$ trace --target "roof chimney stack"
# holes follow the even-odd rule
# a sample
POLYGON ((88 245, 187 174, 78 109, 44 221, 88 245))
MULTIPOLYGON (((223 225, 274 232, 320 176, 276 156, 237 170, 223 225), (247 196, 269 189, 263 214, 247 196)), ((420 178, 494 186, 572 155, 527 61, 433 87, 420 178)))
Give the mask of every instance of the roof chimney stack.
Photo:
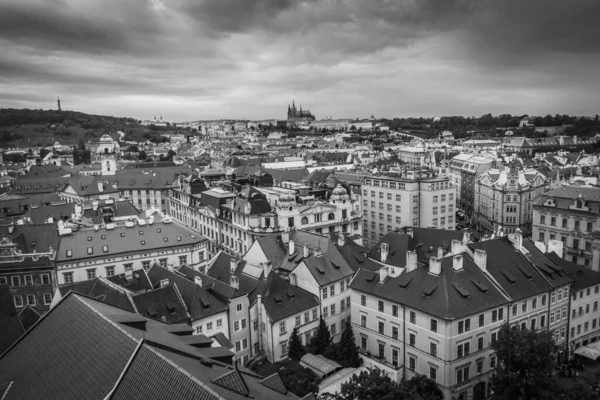
POLYGON ((384 268, 380 268, 378 272, 379 272, 379 282, 382 283, 385 281, 388 275, 388 267, 382 267, 384 268))
POLYGON ((436 257, 431 257, 429 260, 429 273, 434 275, 439 276, 441 272, 441 259, 440 259, 436 257))
POLYGON ((199 286, 202 287, 202 278, 199 276, 194 276, 194 283, 199 286))
POLYGON ((455 271, 459 271, 463 269, 463 256, 462 254, 458 254, 453 257, 453 268, 455 271))
POLYGON ((295 244, 293 240, 289 240, 289 255, 293 255, 295 251, 295 244))
POLYGON ((289 277, 290 279, 289 281, 292 286, 297 286, 297 278, 295 273, 290 273, 289 277))
POLYGON ((463 248, 462 246, 462 242, 458 240, 454 239, 456 240, 452 240, 451 245, 451 251, 453 254, 457 254, 461 253, 463 248))
POLYGON ((416 270, 417 268, 417 253, 414 251, 407 251, 406 254, 406 272, 410 272, 416 270))
POLYGON ((310 253, 309 249, 308 244, 304 243, 303 248, 303 254, 304 258, 308 258, 310 254, 310 253))
POLYGON ((487 268, 487 252, 484 250, 480 249, 476 249, 474 253, 474 261, 477 266, 484 272, 487 268))
POLYGON ((442 247, 438 247, 437 256, 437 258, 443 258, 444 254, 444 249, 442 247))
POLYGON ((387 243, 381 243, 380 250, 380 261, 383 263, 385 263, 387 259, 389 251, 389 244, 387 243))
POLYGON ((463 238, 462 242, 463 244, 467 244, 467 243, 471 242, 471 233, 467 231, 466 230, 463 234, 463 238))
POLYGON ((406 233, 412 238, 413 238, 413 231, 412 227, 410 227, 406 229, 406 233))
POLYGON ((236 259, 232 257, 230 260, 230 272, 235 272, 237 268, 237 261, 236 259))
POLYGON ((236 289, 239 289, 239 279, 237 276, 233 275, 231 275, 230 278, 229 286, 230 286, 236 289))
POLYGON ((339 247, 343 247, 345 244, 345 236, 343 232, 338 232, 338 245, 339 247))

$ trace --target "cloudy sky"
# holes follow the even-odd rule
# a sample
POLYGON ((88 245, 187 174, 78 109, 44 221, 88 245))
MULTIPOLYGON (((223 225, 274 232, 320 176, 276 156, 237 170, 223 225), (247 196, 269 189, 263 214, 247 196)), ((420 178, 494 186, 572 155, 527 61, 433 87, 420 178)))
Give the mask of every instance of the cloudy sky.
POLYGON ((593 115, 600 112, 600 0, 151 0, 0 0, 0 107, 52 109, 59 95, 64 108, 92 113, 148 119, 156 115, 172 121, 223 118, 286 118, 287 104, 294 100, 319 118, 394 117, 450 115, 478 116, 485 113, 593 115))

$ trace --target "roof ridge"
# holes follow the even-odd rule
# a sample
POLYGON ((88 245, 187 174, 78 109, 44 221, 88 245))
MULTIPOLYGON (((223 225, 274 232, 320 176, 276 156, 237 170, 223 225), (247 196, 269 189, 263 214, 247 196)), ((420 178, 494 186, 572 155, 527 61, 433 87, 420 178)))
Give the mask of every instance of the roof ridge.
POLYGON ((121 373, 110 392, 104 399, 109 399, 112 397, 123 380, 127 372, 133 363, 133 362, 140 350, 144 342, 143 338, 139 340, 137 345, 123 369, 121 373))

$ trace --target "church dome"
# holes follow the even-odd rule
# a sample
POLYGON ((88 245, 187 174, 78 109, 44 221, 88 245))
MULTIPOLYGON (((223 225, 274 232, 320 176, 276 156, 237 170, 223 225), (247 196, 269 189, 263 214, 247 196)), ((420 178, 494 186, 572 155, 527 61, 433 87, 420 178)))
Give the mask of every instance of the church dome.
POLYGON ((333 191, 333 195, 347 195, 347 192, 345 188, 340 184, 338 184, 336 188, 333 191))
POLYGON ((113 143, 114 141, 109 134, 105 134, 100 138, 100 142, 103 143, 113 143))
POLYGON ((340 184, 338 184, 336 188, 332 191, 332 194, 330 198, 333 202, 340 201, 344 202, 344 201, 349 199, 350 197, 348 194, 347 190, 340 184))

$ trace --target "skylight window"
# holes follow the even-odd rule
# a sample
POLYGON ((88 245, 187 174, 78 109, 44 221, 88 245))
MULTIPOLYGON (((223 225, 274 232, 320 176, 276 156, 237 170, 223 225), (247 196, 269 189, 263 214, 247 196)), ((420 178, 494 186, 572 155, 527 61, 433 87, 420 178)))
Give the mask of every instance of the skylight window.
POLYGON ((157 233, 161 233, 161 228, 157 228, 157 233))
POLYGON ((141 244, 144 245, 146 244, 146 241, 145 240, 141 240, 141 244))
POLYGON ((106 235, 101 235, 101 239, 106 239, 106 235))
POLYGON ((92 241, 92 237, 87 237, 88 242, 89 241, 92 241))
POLYGON ((72 257, 73 253, 72 254, 72 250, 67 250, 66 252, 66 256, 68 257, 72 257))
POLYGON ((93 249, 92 247, 88 247, 87 250, 87 254, 91 254, 89 255, 93 254, 93 249))
POLYGON ((106 253, 108 252, 108 247, 107 245, 103 245, 102 248, 103 252, 106 253))
POLYGON ((177 241, 182 241, 182 240, 181 236, 177 236, 177 241))
POLYGON ((141 229, 139 232, 139 235, 143 235, 144 233, 141 229))
POLYGON ((164 239, 164 242, 168 242, 168 238, 166 236, 164 239))
POLYGON ((123 232, 121 232, 120 235, 121 237, 125 237, 125 233, 123 232))

